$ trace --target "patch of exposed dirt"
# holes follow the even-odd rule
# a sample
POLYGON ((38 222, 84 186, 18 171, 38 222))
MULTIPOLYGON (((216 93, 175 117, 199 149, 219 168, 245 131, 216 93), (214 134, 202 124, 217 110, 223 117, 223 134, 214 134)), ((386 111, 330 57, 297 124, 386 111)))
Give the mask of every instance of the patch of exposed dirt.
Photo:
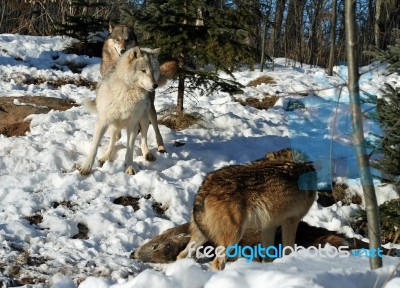
POLYGON ((57 110, 64 111, 78 105, 72 101, 50 97, 38 96, 28 96, 24 97, 0 97, 0 133, 8 137, 17 136, 24 136, 26 132, 28 132, 30 128, 30 121, 24 121, 26 117, 32 114, 42 114, 47 113, 51 110, 57 110), (14 102, 15 99, 21 103, 21 105, 15 105, 14 102))
POLYGON ((135 212, 140 209, 139 204, 140 197, 122 196, 115 199, 114 199, 113 203, 118 205, 127 206, 131 206, 135 212))
POLYGON ((37 225, 41 223, 42 223, 43 219, 43 216, 39 214, 37 215, 33 215, 25 217, 25 218, 30 224, 31 225, 37 225))
MULTIPOLYGON (((115 199, 114 199, 113 203, 119 205, 127 206, 131 206, 135 212, 140 209, 139 202, 141 198, 137 197, 127 196, 122 196, 115 199)), ((151 205, 154 212, 160 217, 166 218, 165 217, 165 211, 168 209, 165 207, 160 203, 153 200, 150 194, 147 195, 143 197, 144 199, 152 201, 152 205, 151 205)))
POLYGON ((82 223, 78 223, 77 225, 78 229, 78 234, 75 235, 71 238, 74 239, 81 239, 85 240, 89 239, 88 232, 89 234, 89 229, 86 225, 82 223))

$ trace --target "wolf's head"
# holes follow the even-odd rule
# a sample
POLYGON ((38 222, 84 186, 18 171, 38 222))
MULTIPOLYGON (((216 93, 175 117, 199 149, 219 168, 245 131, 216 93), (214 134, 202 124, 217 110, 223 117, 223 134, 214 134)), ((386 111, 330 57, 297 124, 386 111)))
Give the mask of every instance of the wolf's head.
POLYGON ((109 29, 110 34, 107 40, 108 41, 109 41, 108 45, 113 49, 114 49, 119 56, 127 50, 138 45, 137 37, 136 36, 132 28, 129 27, 125 25, 118 25, 110 24, 109 29))
POLYGON ((116 66, 116 71, 125 81, 128 86, 134 86, 148 91, 152 91, 158 87, 157 82, 155 78, 152 63, 152 57, 158 57, 160 49, 147 50, 144 52, 137 46, 130 49, 124 53, 118 62, 116 66))
POLYGON ((143 53, 149 57, 153 70, 153 74, 156 81, 158 81, 160 77, 160 64, 158 58, 160 52, 160 48, 155 49, 147 48, 140 48, 142 53, 143 53))

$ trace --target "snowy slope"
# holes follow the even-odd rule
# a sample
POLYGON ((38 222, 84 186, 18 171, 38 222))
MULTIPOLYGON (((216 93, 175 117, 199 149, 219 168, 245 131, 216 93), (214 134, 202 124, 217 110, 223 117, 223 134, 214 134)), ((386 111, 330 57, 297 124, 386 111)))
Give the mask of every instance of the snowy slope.
MULTIPOLYGON (((20 267, 18 277, 41 279, 35 287, 45 287, 51 283, 56 287, 101 287, 368 287, 379 287, 392 276, 396 277, 386 287, 400 287, 399 258, 384 256, 384 268, 370 272, 368 259, 354 256, 347 258, 309 257, 299 252, 269 264, 247 263, 243 259, 229 264, 224 272, 214 272, 190 259, 185 259, 169 265, 149 265, 128 258, 132 250, 167 229, 188 221, 194 197, 206 173, 227 165, 243 163, 263 157, 265 153, 287 147, 298 148, 308 153, 320 172, 319 187, 324 190, 332 180, 328 174, 330 159, 337 165, 336 180, 345 181, 356 194, 362 194, 354 161, 348 112, 348 96, 344 87, 339 99, 339 85, 347 79, 345 67, 337 67, 338 76, 327 77, 323 69, 285 65, 285 59, 277 59, 276 70, 263 73, 246 70, 235 72, 237 80, 245 84, 261 75, 271 75, 277 83, 249 88, 236 98, 275 96, 280 97, 276 105, 267 111, 240 105, 230 94, 223 93, 185 98, 185 111, 202 116, 202 121, 193 127, 180 131, 173 131, 164 126, 160 127, 169 154, 163 155, 157 154, 153 130, 149 128, 149 144, 157 159, 153 164, 144 161, 137 143, 135 158, 141 169, 134 177, 123 173, 123 162, 125 151, 125 136, 118 142, 116 160, 101 167, 96 164, 88 177, 81 177, 74 166, 83 162, 89 150, 96 116, 88 113, 80 106, 64 112, 52 111, 48 114, 31 116, 31 130, 25 137, 0 138, 0 280, 6 281, 16 267, 20 267), (112 203, 120 196, 140 197, 139 210, 112 203), (78 223, 85 224, 89 230, 87 240, 71 239, 79 232, 78 223), (301 101, 306 109, 290 111, 286 109, 294 101, 301 101), (161 217, 151 207, 154 202, 161 203, 166 215, 161 217), (26 218, 40 214, 43 218, 40 224, 31 225, 26 218), (183 142, 185 146, 175 147, 174 141, 183 142), (33 264, 26 265, 26 253, 33 264)), ((73 39, 57 37, 34 37, 14 35, 0 35, 0 96, 48 96, 75 100, 79 104, 85 96, 95 98, 95 93, 84 86, 66 85, 56 89, 46 83, 25 85, 25 80, 30 77, 51 80, 68 77, 98 81, 100 59, 66 54, 60 51, 73 39), (85 66, 80 74, 71 72, 67 66, 72 62, 85 66)), ((315 203, 304 220, 312 225, 338 231, 350 237, 362 238, 349 225, 350 217, 360 209, 360 205, 343 206, 339 203, 324 209, 315 203)), ((380 95, 379 89, 384 82, 400 83, 399 75, 388 75, 384 66, 369 65, 361 79, 362 97, 366 99, 371 95, 380 95)), ((161 89, 157 92, 156 109, 162 113, 174 106, 176 96, 161 89)), ((379 204, 399 196, 391 185, 381 185, 377 180, 376 187, 379 204)), ((381 132, 377 123, 370 120, 365 122, 365 135, 372 143, 381 132)), ((107 134, 99 150, 100 155, 109 138, 107 134)), ((368 109, 372 106, 365 102, 362 109, 368 109)))

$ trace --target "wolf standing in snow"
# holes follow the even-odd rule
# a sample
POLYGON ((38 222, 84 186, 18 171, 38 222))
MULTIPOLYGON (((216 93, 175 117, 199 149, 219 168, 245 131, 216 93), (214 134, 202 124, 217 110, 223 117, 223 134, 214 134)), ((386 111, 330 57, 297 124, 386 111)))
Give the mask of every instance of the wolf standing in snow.
POLYGON ((150 152, 147 145, 148 115, 151 104, 148 94, 158 87, 151 64, 150 53, 155 56, 159 53, 159 49, 149 50, 145 53, 137 46, 128 50, 120 57, 115 66, 109 72, 99 84, 97 88, 96 102, 86 101, 85 105, 91 110, 97 111, 98 117, 93 136, 93 140, 88 157, 79 170, 82 175, 89 174, 94 162, 99 144, 108 127, 111 132, 111 137, 109 146, 104 156, 100 158, 99 162, 104 162, 112 159, 119 131, 123 128, 127 128, 127 149, 125 157, 126 174, 135 174, 133 167, 133 150, 135 140, 140 122, 141 132, 141 147, 143 155, 147 161, 154 161, 155 157, 150 152))
MULTIPOLYGON (((239 243, 245 231, 250 228, 261 231, 261 243, 264 248, 274 245, 275 234, 277 227, 282 226, 282 238, 283 246, 294 246, 297 227, 301 219, 308 211, 315 199, 316 194, 314 169, 311 163, 296 163, 297 153, 287 149, 269 154, 263 159, 246 164, 225 167, 216 171, 209 173, 204 180, 195 198, 190 227, 191 239, 185 249, 177 256, 178 260, 188 255, 190 247, 197 248, 209 240, 217 246, 227 247, 239 243)), ((224 269, 227 259, 226 255, 213 259, 212 268, 219 270, 224 269)))
MULTIPOLYGON (((110 34, 104 42, 102 53, 102 62, 100 68, 100 72, 103 77, 115 64, 121 55, 126 49, 134 47, 138 45, 137 39, 133 29, 125 25, 116 25, 110 24, 109 30, 110 34)), ((177 62, 173 61, 167 61, 160 66, 158 59, 158 57, 154 57, 150 54, 151 62, 153 70, 154 76, 159 86, 163 86, 168 80, 173 78, 177 72, 178 68, 177 62)), ((149 95, 151 103, 149 114, 149 118, 155 132, 156 140, 158 148, 158 152, 162 153, 166 153, 164 142, 158 127, 157 114, 154 104, 155 98, 155 92, 150 92, 149 95)))

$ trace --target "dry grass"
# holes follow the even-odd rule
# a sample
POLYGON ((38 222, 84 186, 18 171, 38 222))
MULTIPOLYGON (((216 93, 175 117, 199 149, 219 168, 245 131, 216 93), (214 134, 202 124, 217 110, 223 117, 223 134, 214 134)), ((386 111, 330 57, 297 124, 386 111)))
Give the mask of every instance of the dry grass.
POLYGON ((280 97, 272 96, 267 96, 269 97, 265 97, 262 99, 261 100, 256 98, 250 97, 244 100, 241 99, 237 100, 241 105, 246 106, 251 106, 257 109, 268 109, 274 106, 277 101, 279 98, 280 97))
POLYGON ((340 184, 334 184, 333 190, 332 193, 334 198, 336 202, 340 201, 344 204, 346 205, 355 204, 362 204, 362 200, 360 196, 349 191, 349 187, 345 184, 344 183, 340 184))
POLYGON ((253 87, 257 86, 261 84, 276 84, 275 80, 270 76, 264 75, 263 75, 249 82, 246 86, 249 87, 253 87))
POLYGON ((188 128, 193 125, 197 124, 200 120, 201 121, 202 117, 198 115, 194 115, 186 113, 179 114, 175 113, 171 113, 162 117, 159 121, 160 124, 164 125, 173 130, 178 130, 176 131, 182 130, 188 128))

